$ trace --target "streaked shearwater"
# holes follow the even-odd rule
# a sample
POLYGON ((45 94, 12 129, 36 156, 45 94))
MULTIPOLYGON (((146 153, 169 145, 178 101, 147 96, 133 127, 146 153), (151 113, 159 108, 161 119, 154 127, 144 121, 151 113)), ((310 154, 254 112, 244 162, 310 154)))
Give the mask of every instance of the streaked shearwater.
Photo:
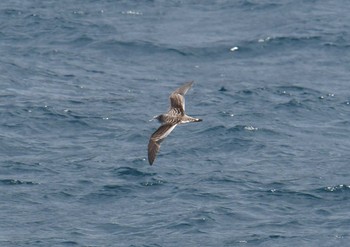
POLYGON ((170 108, 167 113, 153 117, 158 120, 162 125, 151 135, 148 146, 148 156, 149 164, 152 165, 160 148, 160 144, 171 132, 178 124, 193 122, 199 122, 203 119, 194 118, 186 115, 185 110, 185 100, 184 96, 191 87, 194 81, 190 81, 185 84, 171 93, 170 97, 170 108))

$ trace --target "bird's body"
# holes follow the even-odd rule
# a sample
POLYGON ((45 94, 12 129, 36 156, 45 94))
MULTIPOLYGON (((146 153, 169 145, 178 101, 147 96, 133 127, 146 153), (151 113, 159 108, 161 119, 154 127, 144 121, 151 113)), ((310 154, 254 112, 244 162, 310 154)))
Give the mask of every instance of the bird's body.
POLYGON ((193 83, 193 81, 187 83, 181 87, 175 90, 170 96, 170 108, 167 113, 159 115, 155 117, 162 125, 151 135, 148 146, 148 158, 150 165, 152 165, 160 148, 160 144, 171 132, 177 125, 192 122, 199 122, 203 119, 194 118, 186 115, 185 110, 185 100, 184 96, 191 87, 193 83))

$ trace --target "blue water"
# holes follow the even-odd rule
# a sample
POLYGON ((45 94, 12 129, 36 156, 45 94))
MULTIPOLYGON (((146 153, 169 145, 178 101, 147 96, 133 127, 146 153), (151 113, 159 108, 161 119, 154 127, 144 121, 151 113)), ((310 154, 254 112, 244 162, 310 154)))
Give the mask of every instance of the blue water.
POLYGON ((347 0, 274 0, 171 1, 159 0, 137 1, 86 0, 68 1, 13 0, 0 2, 0 246, 257 246, 347 246, 350 240, 350 88, 350 8, 347 0), (200 123, 178 126, 164 142, 154 165, 149 167, 146 151, 149 137, 160 126, 150 118, 167 110, 169 93, 190 79, 196 82, 186 96, 186 110, 189 115, 205 119, 200 123))

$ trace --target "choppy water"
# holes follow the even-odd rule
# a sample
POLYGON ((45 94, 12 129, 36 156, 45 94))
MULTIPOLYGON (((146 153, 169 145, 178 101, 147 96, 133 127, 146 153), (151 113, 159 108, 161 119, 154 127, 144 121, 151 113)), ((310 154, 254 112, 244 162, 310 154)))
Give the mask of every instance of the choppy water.
POLYGON ((108 1, 52 1, 19 0, 0 2, 0 246, 346 246, 350 239, 350 169, 350 89, 350 29, 349 4, 346 0, 326 1, 286 0, 242 1, 108 1), (196 83, 186 98, 188 115, 204 118, 204 122, 177 127, 164 143, 154 166, 148 166, 146 149, 149 137, 159 125, 147 120, 167 110, 169 93, 189 79, 196 83))

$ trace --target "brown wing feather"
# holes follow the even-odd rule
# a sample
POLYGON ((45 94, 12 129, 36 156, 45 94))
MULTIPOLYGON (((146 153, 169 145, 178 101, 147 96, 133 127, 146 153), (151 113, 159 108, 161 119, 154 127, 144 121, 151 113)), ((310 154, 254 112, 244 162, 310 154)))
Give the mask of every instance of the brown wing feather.
POLYGON ((152 165, 160 148, 160 144, 159 144, 155 141, 151 139, 150 140, 148 146, 148 160, 150 165, 152 165))
POLYGON ((171 106, 169 111, 175 111, 175 112, 180 114, 183 115, 185 111, 185 99, 182 95, 178 94, 172 94, 170 97, 170 102, 171 106))
POLYGON ((148 156, 149 164, 152 165, 160 149, 160 144, 171 132, 176 126, 176 124, 166 124, 162 125, 151 135, 148 146, 148 156))
POLYGON ((174 91, 173 93, 182 94, 180 95, 185 95, 187 92, 191 87, 193 83, 193 81, 189 81, 191 82, 188 82, 174 91))
POLYGON ((191 81, 187 83, 174 91, 170 96, 170 102, 171 108, 175 108, 179 112, 182 114, 184 114, 185 110, 185 100, 184 96, 191 87, 193 83, 193 81, 191 81))

